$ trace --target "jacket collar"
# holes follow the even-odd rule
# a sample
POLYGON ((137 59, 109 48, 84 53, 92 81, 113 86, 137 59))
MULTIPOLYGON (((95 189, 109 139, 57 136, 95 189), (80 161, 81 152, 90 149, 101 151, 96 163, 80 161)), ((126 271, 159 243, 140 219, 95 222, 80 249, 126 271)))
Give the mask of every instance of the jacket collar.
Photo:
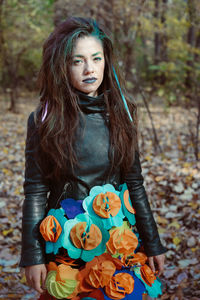
POLYGON ((106 108, 106 105, 104 99, 104 94, 100 94, 100 95, 96 97, 88 96, 88 95, 78 91, 76 91, 77 96, 78 94, 79 100, 78 98, 80 108, 83 112, 87 114, 94 113, 101 113, 105 112, 106 108))

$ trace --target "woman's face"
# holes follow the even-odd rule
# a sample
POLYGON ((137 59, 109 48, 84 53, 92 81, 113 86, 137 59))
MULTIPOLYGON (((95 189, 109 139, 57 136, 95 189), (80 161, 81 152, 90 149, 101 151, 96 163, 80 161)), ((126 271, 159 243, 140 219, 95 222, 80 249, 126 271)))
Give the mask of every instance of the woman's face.
POLYGON ((73 49, 72 56, 72 60, 70 66, 70 70, 71 82, 74 88, 82 92, 94 97, 98 95, 98 89, 102 82, 103 81, 104 73, 105 62, 103 48, 102 44, 100 40, 92 36, 83 37, 78 39, 73 49))

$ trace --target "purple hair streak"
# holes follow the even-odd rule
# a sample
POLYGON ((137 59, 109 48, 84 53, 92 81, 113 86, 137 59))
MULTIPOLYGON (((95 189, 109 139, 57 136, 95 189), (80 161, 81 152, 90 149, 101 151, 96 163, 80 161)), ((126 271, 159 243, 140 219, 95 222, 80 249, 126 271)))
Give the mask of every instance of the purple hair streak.
POLYGON ((42 114, 42 123, 44 121, 47 115, 48 102, 46 102, 45 107, 42 114))

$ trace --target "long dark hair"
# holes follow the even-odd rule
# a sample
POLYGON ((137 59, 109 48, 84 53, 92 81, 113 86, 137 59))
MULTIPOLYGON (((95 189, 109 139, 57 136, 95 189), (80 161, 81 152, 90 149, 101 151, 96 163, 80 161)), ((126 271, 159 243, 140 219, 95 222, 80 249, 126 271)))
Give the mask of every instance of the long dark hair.
POLYGON ((41 164, 46 165, 46 178, 59 178, 65 170, 66 160, 68 160, 72 168, 78 163, 75 151, 74 150, 75 134, 79 121, 79 107, 76 94, 70 81, 70 76, 69 67, 73 48, 78 38, 85 36, 94 36, 101 40, 103 46, 105 61, 104 79, 99 89, 105 96, 105 101, 109 118, 110 146, 109 152, 111 163, 111 169, 120 166, 123 171, 127 171, 133 162, 135 155, 135 151, 138 147, 137 136, 137 124, 136 105, 132 102, 128 101, 128 106, 134 121, 131 123, 123 103, 113 70, 114 66, 119 77, 117 65, 114 60, 113 49, 112 43, 110 39, 94 20, 90 19, 71 17, 62 23, 53 31, 45 42, 43 48, 43 60, 38 79, 40 90, 40 103, 37 112, 36 118, 38 131, 40 139, 40 158, 41 164), (45 120, 41 122, 47 102, 48 108, 45 120), (111 92, 106 93, 107 89, 111 92))

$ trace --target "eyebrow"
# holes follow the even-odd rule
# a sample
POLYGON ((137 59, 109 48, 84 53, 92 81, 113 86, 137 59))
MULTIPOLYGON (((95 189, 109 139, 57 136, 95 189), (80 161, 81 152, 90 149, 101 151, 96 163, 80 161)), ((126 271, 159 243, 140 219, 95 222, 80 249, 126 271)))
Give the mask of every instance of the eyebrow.
MULTIPOLYGON (((81 55, 77 54, 78 55, 74 55, 73 58, 78 57, 83 58, 85 56, 81 55)), ((103 53, 99 52, 95 52, 97 53, 92 54, 93 57, 103 53)))

